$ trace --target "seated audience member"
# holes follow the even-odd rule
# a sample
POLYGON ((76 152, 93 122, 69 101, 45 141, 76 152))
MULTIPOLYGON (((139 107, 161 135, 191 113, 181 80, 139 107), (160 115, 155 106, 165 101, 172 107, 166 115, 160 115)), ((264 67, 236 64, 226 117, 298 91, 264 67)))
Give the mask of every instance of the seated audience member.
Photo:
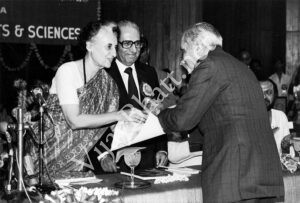
MULTIPOLYGON (((44 118, 44 134, 46 142, 44 146, 44 155, 43 159, 46 167, 51 177, 58 178, 74 176, 69 172, 76 171, 81 171, 84 165, 84 160, 87 153, 92 147, 110 127, 110 125, 118 121, 129 121, 140 122, 146 119, 145 115, 138 110, 132 111, 126 110, 118 111, 119 94, 118 89, 116 84, 106 71, 105 68, 110 68, 112 60, 116 57, 117 35, 117 29, 115 23, 110 22, 104 23, 97 21, 88 24, 82 31, 79 37, 81 43, 86 51, 85 56, 81 59, 63 64, 58 69, 53 79, 48 98, 45 103, 47 114, 44 118)), ((38 152, 37 148, 32 148, 31 155, 34 161, 35 169, 38 169, 38 152)), ((38 125, 32 126, 37 131, 38 125)))
POLYGON ((280 59, 276 61, 274 67, 275 71, 276 72, 269 77, 276 85, 278 90, 278 96, 281 97, 287 97, 289 85, 290 83, 290 77, 286 74, 285 73, 285 66, 283 62, 280 59))
POLYGON ((281 144, 283 140, 285 137, 290 135, 290 124, 285 113, 279 110, 273 109, 274 101, 275 96, 276 98, 277 92, 277 88, 274 82, 269 79, 265 79, 267 80, 261 80, 260 83, 263 92, 264 98, 269 115, 271 127, 275 138, 276 144, 279 154, 280 156, 282 153, 281 144))
POLYGON ((253 72, 258 80, 260 80, 264 78, 264 74, 262 66, 261 61, 257 59, 252 59, 254 60, 251 60, 250 64, 250 68, 253 72))
POLYGON ((250 52, 246 50, 242 50, 240 51, 239 60, 241 61, 245 64, 246 64, 248 68, 250 68, 250 64, 252 60, 252 58, 250 52))
POLYGON ((292 120, 296 122, 296 123, 300 123, 300 117, 298 120, 298 111, 300 108, 299 102, 300 100, 300 66, 299 66, 294 73, 288 90, 288 103, 287 108, 288 116, 289 120, 292 120))

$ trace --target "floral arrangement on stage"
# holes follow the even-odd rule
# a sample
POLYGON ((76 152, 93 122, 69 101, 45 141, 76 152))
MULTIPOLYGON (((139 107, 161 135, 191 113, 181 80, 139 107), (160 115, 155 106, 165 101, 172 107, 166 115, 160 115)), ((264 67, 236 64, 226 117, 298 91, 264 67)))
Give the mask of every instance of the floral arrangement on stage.
POLYGON ((45 195, 45 202, 48 203, 72 203, 76 202, 85 203, 94 203, 115 202, 115 200, 118 200, 119 192, 120 191, 109 189, 106 187, 98 187, 94 188, 80 187, 79 189, 75 189, 70 187, 71 188, 65 188, 60 190, 52 191, 50 195, 45 195))
POLYGON ((297 159, 300 157, 293 157, 289 154, 282 154, 281 158, 281 162, 285 169, 292 173, 296 172, 300 167, 300 163, 297 159))
POLYGON ((300 142, 296 141, 299 139, 292 134, 285 137, 283 139, 281 143, 282 155, 281 153, 280 159, 284 170, 286 170, 292 173, 293 173, 299 169, 300 167, 300 156, 299 152, 300 142))

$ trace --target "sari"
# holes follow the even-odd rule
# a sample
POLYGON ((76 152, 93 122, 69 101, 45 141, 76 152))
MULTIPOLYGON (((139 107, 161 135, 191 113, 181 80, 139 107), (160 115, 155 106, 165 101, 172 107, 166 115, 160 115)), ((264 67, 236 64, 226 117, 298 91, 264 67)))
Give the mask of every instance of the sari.
MULTIPOLYGON (((46 112, 43 117, 44 143, 44 154, 43 152, 44 167, 52 178, 61 178, 72 177, 71 172, 78 171, 82 171, 83 167, 94 168, 90 163, 85 163, 86 157, 89 161, 88 152, 113 124, 91 129, 72 130, 67 123, 58 99, 57 94, 50 94, 45 105, 46 112)), ((118 110, 119 95, 117 86, 113 80, 104 69, 100 69, 93 78, 88 81, 85 85, 77 90, 79 100, 80 114, 99 114, 116 111, 118 110)), ((33 148, 30 154, 31 154, 34 164, 35 171, 38 171, 38 165, 39 161, 38 156, 38 149, 33 148)), ((38 132, 38 124, 35 124, 33 128, 36 133, 38 132)))

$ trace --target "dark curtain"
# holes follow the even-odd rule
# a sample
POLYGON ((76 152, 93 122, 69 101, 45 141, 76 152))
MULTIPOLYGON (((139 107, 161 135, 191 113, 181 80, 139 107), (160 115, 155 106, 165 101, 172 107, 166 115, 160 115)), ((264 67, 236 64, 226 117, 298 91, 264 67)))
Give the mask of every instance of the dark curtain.
MULTIPOLYGON (((175 72, 177 77, 181 77, 181 70, 178 65, 180 60, 180 40, 182 32, 189 26, 197 22, 206 21, 213 24, 220 32, 224 39, 224 49, 236 57, 241 49, 248 49, 252 54, 253 58, 261 59, 264 70, 268 75, 273 72, 272 65, 275 58, 281 58, 285 59, 285 6, 285 0, 102 0, 101 4, 101 18, 104 20, 111 20, 118 21, 124 19, 132 20, 140 26, 142 31, 149 41, 150 49, 150 64, 158 70, 158 74, 161 75, 161 70, 168 69, 175 72)), ((46 69, 40 64, 38 59, 34 56, 30 60, 27 66, 19 71, 9 71, 1 66, 0 69, 0 101, 10 108, 15 106, 15 96, 12 86, 13 79, 22 78, 30 83, 37 79, 41 79, 47 82, 51 82, 56 70, 46 69)), ((2 43, 0 46, 6 64, 13 67, 19 66, 24 60, 28 51, 29 44, 12 44, 2 43)), ((64 46, 37 45, 42 57, 46 64, 53 66, 57 64, 60 57, 64 50, 64 46)), ((75 60, 79 55, 72 45, 72 51, 75 60)), ((71 60, 67 56, 65 60, 71 60)))
POLYGON ((274 72, 273 67, 274 61, 278 58, 285 60, 285 46, 286 42, 285 38, 286 32, 286 0, 204 0, 203 7, 203 20, 209 22, 217 27, 223 37, 224 49, 233 55, 238 57, 240 51, 244 49, 248 50, 254 59, 259 59, 262 63, 264 73, 268 76, 274 72))
POLYGON ((183 31, 189 26, 202 20, 202 0, 123 0, 102 0, 102 19, 117 21, 127 19, 136 22, 140 27, 142 32, 148 40, 150 48, 150 64, 158 70, 158 74, 160 75, 160 70, 167 69, 176 73, 177 77, 181 77, 181 69, 179 68, 180 54, 180 41, 183 31))

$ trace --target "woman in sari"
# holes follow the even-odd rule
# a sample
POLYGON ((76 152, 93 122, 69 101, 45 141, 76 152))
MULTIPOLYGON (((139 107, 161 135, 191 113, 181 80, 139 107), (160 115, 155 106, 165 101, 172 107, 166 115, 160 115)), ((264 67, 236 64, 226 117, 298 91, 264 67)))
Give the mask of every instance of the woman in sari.
MULTIPOLYGON (((44 118, 44 165, 52 178, 69 177, 71 172, 76 171, 81 171, 84 166, 88 166, 84 162, 87 153, 113 123, 120 121, 144 122, 146 117, 143 113, 137 110, 118 111, 118 100, 119 95, 117 86, 111 77, 106 73, 105 68, 109 68, 114 57, 116 57, 117 35, 117 29, 114 23, 102 23, 98 21, 88 24, 82 31, 78 39, 85 45, 86 50, 86 54, 84 58, 79 60, 65 63, 59 67, 52 81, 52 85, 50 89, 50 94, 45 104, 46 112, 44 118)), ((34 147, 30 154, 34 160, 35 171, 38 171, 38 151, 34 147)))

